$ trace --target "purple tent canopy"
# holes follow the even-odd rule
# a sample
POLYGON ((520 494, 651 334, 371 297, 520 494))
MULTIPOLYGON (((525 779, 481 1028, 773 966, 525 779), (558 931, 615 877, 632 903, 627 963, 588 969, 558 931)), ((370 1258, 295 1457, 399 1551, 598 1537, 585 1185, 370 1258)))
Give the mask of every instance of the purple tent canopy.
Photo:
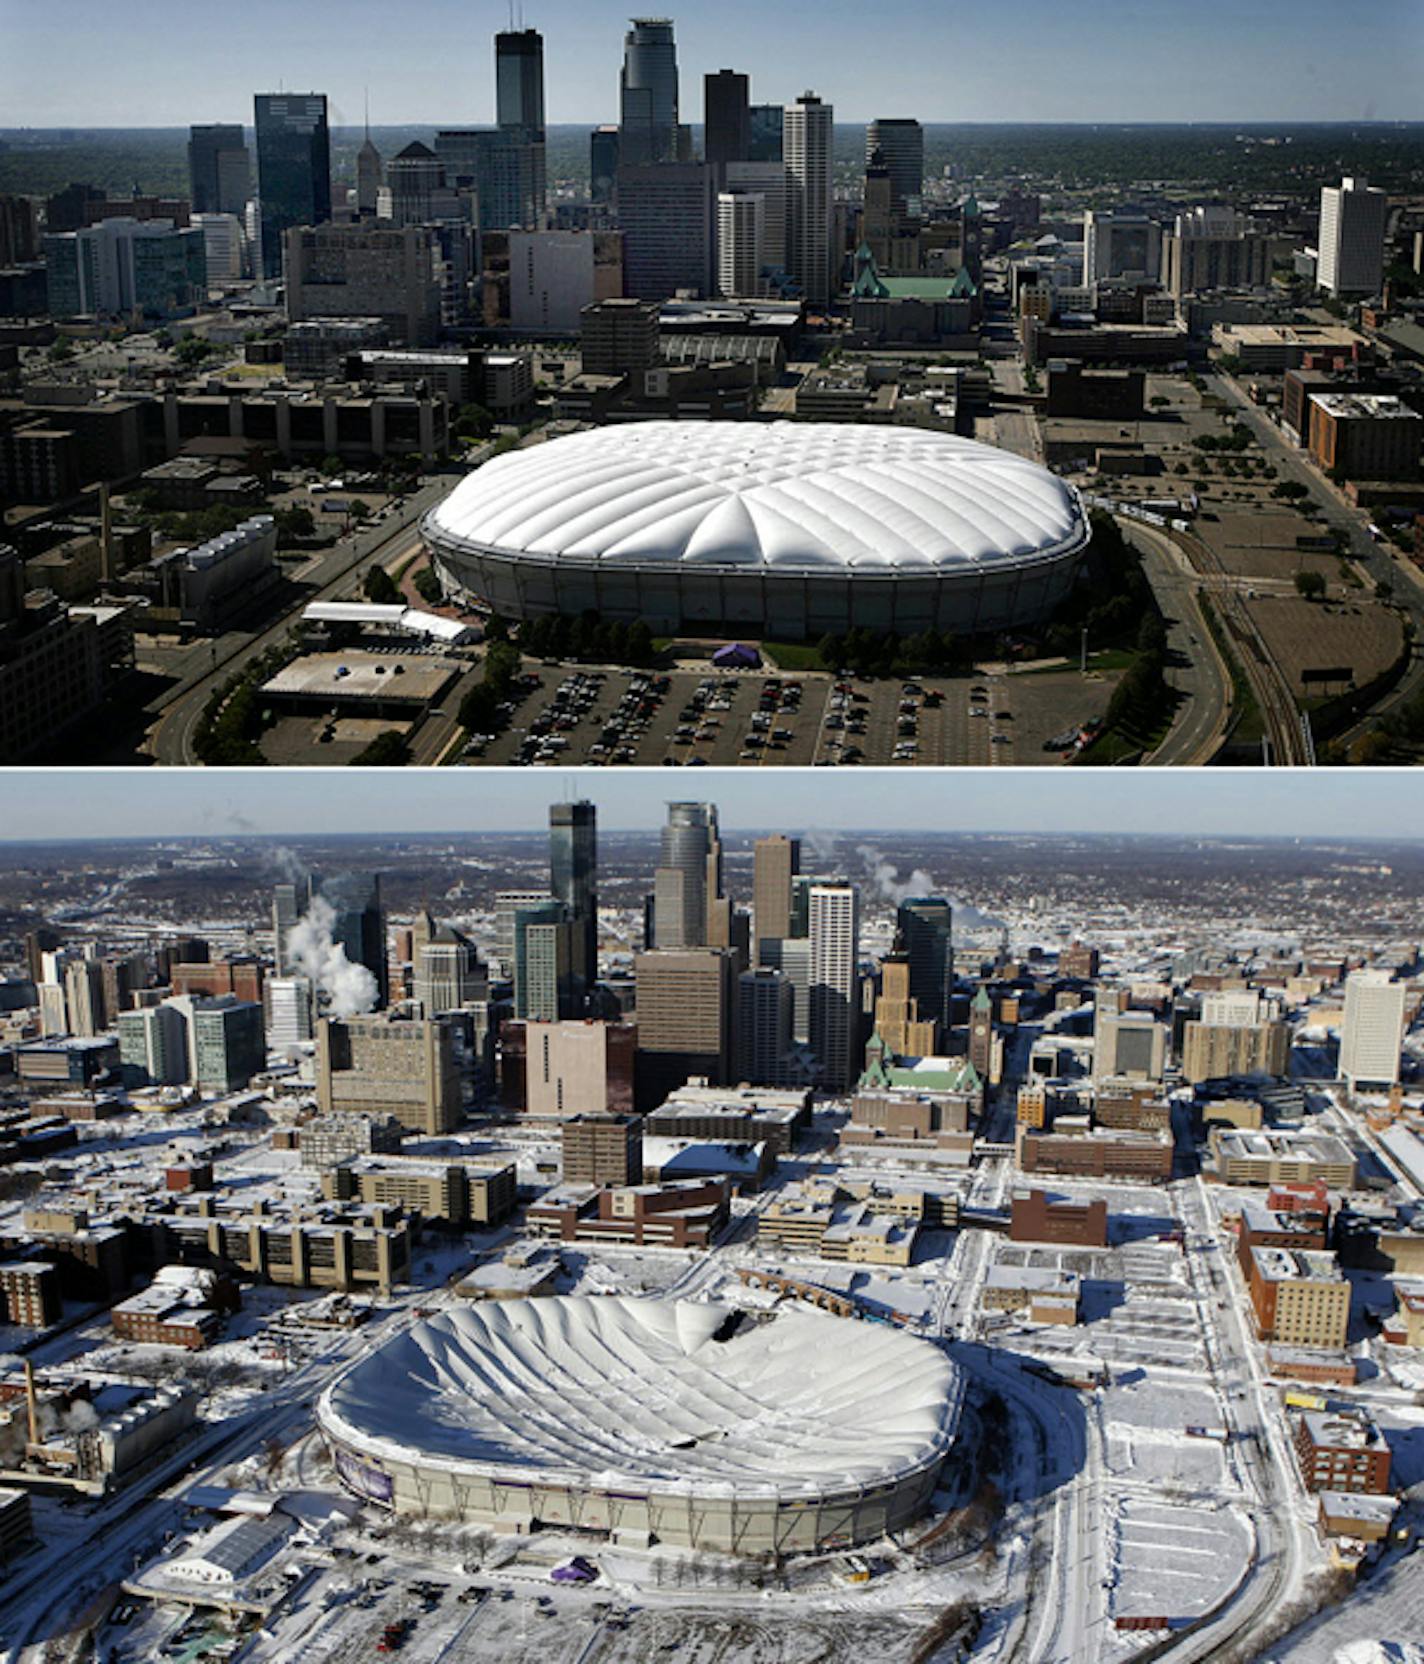
POLYGON ((737 642, 729 644, 717 650, 713 655, 712 664, 726 668, 758 668, 762 661, 759 652, 749 645, 737 642))

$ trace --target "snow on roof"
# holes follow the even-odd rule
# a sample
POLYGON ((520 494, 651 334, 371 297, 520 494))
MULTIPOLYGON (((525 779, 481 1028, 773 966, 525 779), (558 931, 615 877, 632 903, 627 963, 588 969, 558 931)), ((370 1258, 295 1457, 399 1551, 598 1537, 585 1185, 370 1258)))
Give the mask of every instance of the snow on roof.
POLYGON ((172 1561, 164 1569, 169 1576, 198 1584, 232 1586, 263 1564, 292 1531, 294 1522, 288 1517, 276 1513, 266 1518, 241 1516, 217 1527, 196 1544, 191 1552, 172 1561))
POLYGON ((871 425, 777 422, 762 424, 654 421, 595 429, 494 458, 470 475, 427 516, 423 530, 431 541, 565 563, 824 572, 847 568, 879 574, 1015 564, 1073 550, 1088 540, 1087 514, 1076 491, 1046 470, 1016 455, 949 434, 871 425))
POLYGON ((937 1348, 899 1333, 857 1329, 852 1347, 834 1317, 784 1310, 770 1323, 741 1328, 722 1341, 715 1337, 734 1309, 721 1305, 616 1296, 562 1297, 454 1309, 422 1322, 355 1364, 321 1396, 317 1418, 328 1435, 378 1458, 456 1471, 495 1472, 502 1481, 766 1495, 810 1495, 904 1475, 940 1461, 952 1446, 958 1409, 958 1370, 937 1348))

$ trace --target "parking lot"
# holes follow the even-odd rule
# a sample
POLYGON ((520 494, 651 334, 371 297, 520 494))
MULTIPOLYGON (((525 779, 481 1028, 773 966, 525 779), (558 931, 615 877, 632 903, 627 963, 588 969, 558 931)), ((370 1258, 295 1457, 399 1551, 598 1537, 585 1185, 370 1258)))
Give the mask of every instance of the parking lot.
POLYGON ((526 663, 527 681, 502 734, 471 740, 464 761, 489 765, 798 766, 873 765, 906 766, 1045 764, 1063 760, 1048 742, 1105 712, 1116 673, 1084 676, 1070 669, 1018 676, 1004 671, 952 678, 869 679, 815 672, 700 670, 635 671, 530 660, 526 663))

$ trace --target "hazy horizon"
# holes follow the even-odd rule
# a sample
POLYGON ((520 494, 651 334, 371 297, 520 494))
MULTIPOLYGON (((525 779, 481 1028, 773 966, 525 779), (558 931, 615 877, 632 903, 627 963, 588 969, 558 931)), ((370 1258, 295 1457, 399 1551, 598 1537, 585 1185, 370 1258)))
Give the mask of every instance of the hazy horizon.
MULTIPOLYGON (((683 121, 701 121, 703 73, 730 66, 751 74, 754 101, 786 103, 811 86, 850 122, 893 113, 988 124, 1392 122, 1419 119, 1416 77, 1400 70, 1424 51, 1424 10, 1413 0, 1380 0, 1341 52, 1342 13, 1324 0, 1203 0, 1188 13, 1129 0, 1093 0, 1069 14, 1043 0, 992 13, 947 8, 933 0, 898 0, 874 9, 845 0, 784 0, 776 7, 726 0, 718 8, 670 9, 677 33, 683 121)), ((511 8, 498 0, 430 0, 393 39, 389 8, 372 0, 309 0, 298 10, 276 0, 250 0, 239 14, 213 0, 131 0, 120 15, 93 0, 74 0, 60 29, 45 12, 9 7, 6 67, 0 71, 0 104, 11 127, 172 127, 199 121, 251 119, 253 93, 283 86, 327 92, 334 125, 359 126, 367 88, 377 125, 430 121, 432 107, 453 123, 493 119, 493 33, 509 26, 511 8)), ((544 33, 548 119, 552 125, 589 125, 618 119, 618 74, 629 7, 604 0, 548 0, 520 8, 524 24, 544 33)))

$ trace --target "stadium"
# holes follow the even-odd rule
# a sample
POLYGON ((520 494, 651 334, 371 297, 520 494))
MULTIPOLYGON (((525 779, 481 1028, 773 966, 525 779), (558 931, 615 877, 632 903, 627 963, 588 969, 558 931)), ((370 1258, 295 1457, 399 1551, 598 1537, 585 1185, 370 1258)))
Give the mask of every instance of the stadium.
POLYGON ((904 1526, 924 1510, 955 1439, 961 1398, 960 1373, 938 1348, 892 1329, 794 1309, 761 1319, 722 1305, 649 1299, 570 1296, 481 1304, 423 1320, 357 1362, 321 1395, 316 1419, 346 1488, 401 1515, 477 1523, 510 1535, 550 1527, 588 1531, 633 1547, 659 1542, 700 1550, 760 1556, 852 1546, 904 1526))
POLYGON ((1086 512, 1075 489, 1023 457, 953 435, 887 426, 826 423, 654 422, 603 427, 505 453, 474 471, 425 516, 421 532, 447 592, 472 597, 507 618, 592 611, 610 622, 644 620, 655 632, 703 631, 796 639, 863 628, 888 632, 990 632, 1042 622, 1068 593, 1090 532, 1086 512))

